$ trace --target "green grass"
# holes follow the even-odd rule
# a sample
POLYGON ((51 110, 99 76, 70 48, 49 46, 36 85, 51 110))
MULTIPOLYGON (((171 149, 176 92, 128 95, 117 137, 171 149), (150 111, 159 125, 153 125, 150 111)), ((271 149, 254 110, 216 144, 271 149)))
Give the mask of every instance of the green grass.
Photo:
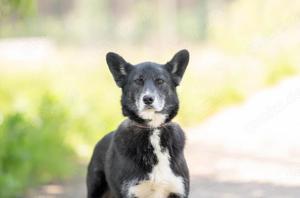
POLYGON ((65 143, 69 121, 68 109, 54 96, 50 94, 44 94, 37 105, 36 113, 32 114, 27 114, 30 112, 14 111, 1 115, 4 117, 0 126, 0 189, 6 189, 0 191, 0 197, 13 197, 21 194, 26 188, 38 183, 47 182, 56 179, 61 179, 65 178, 73 173, 72 171, 75 167, 72 162, 75 158, 75 154, 71 147, 65 143))
POLYGON ((212 84, 211 87, 201 83, 203 83, 203 81, 195 79, 185 79, 186 81, 181 89, 179 93, 181 101, 180 111, 177 117, 178 122, 179 122, 185 126, 191 126, 197 124, 201 122, 208 117, 225 107, 234 104, 241 102, 245 98, 244 94, 238 87, 231 84, 227 82, 216 87, 215 88, 212 84))
POLYGON ((287 77, 295 75, 298 73, 298 69, 288 60, 282 59, 278 59, 280 60, 276 60, 276 62, 271 66, 273 67, 269 67, 269 71, 266 78, 266 83, 269 85, 273 85, 280 80, 287 77))

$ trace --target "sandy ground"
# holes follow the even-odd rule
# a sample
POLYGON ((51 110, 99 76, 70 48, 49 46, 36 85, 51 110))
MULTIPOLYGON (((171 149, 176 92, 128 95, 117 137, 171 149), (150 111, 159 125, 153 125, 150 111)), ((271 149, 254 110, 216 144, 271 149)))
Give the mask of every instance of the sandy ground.
MULTIPOLYGON (((244 104, 226 109, 211 118, 199 126, 186 130, 187 138, 186 157, 189 165, 191 176, 191 190, 190 197, 195 198, 267 198, 295 198, 300 197, 300 146, 299 142, 300 136, 300 78, 295 78, 283 82, 272 88, 266 89, 250 98, 244 104)), ((66 183, 47 185, 33 191, 26 197, 37 197, 80 198, 85 197, 85 187, 84 178, 80 177, 66 183)))

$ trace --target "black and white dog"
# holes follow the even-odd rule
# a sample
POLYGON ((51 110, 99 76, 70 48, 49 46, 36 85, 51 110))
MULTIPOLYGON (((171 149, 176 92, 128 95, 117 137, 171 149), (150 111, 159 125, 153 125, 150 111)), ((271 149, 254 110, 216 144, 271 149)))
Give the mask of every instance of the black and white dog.
POLYGON ((183 132, 179 125, 170 121, 176 116, 179 107, 179 103, 176 91, 176 88, 179 84, 186 69, 189 59, 189 54, 187 50, 181 50, 170 61, 165 64, 158 64, 151 62, 146 62, 135 65, 130 64, 117 54, 109 52, 105 58, 116 83, 122 90, 122 98, 121 100, 123 115, 129 118, 121 123, 117 130, 108 134, 97 143, 91 160, 88 169, 87 180, 88 198, 112 197, 115 198, 184 198, 188 197, 189 191, 189 174, 183 151, 185 143, 185 137, 183 132))

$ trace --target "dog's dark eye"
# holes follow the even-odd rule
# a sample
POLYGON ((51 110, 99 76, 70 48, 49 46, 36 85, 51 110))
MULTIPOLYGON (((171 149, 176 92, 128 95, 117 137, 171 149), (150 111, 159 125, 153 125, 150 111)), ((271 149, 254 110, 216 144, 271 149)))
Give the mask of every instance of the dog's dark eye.
POLYGON ((143 85, 144 84, 144 80, 141 78, 137 78, 139 79, 134 80, 135 83, 139 85, 143 85))
POLYGON ((162 79, 156 79, 156 84, 160 85, 164 83, 164 80, 162 79))

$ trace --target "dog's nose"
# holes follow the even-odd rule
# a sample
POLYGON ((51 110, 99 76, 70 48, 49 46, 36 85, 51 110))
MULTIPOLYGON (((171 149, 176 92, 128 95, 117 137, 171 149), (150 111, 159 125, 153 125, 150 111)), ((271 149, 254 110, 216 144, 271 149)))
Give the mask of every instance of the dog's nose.
POLYGON ((145 95, 143 98, 144 103, 147 105, 151 105, 153 103, 154 99, 153 97, 149 95, 145 95))

